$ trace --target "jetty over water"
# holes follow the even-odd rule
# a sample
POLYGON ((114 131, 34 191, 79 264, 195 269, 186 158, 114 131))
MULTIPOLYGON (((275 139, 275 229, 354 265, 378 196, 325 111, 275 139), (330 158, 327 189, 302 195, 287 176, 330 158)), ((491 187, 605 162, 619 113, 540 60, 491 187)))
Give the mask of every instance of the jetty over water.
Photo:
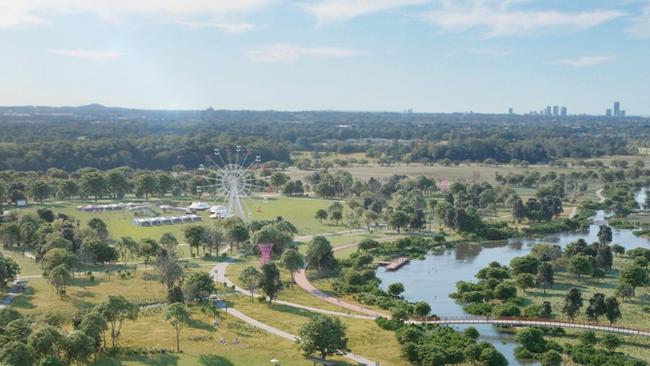
POLYGON ((388 271, 395 271, 397 270, 406 264, 410 263, 410 259, 407 257, 399 257, 389 262, 385 261, 381 262, 378 262, 379 265, 384 267, 388 271))

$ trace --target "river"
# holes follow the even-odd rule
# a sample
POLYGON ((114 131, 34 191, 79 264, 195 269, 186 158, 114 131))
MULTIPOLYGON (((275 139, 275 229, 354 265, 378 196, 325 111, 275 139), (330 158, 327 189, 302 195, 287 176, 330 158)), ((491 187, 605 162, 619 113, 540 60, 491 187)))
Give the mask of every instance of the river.
MULTIPOLYGON (((394 272, 388 272, 382 268, 378 269, 377 275, 382 281, 381 287, 385 289, 392 283, 401 282, 405 287, 404 298, 410 301, 427 301, 431 306, 433 314, 444 317, 467 316, 462 307, 447 295, 456 291, 456 281, 476 281, 475 274, 491 262, 496 261, 507 266, 514 257, 527 255, 535 244, 540 242, 557 244, 563 247, 569 243, 584 238, 589 244, 597 240, 598 224, 592 224, 586 232, 566 232, 548 235, 540 239, 514 239, 497 243, 485 243, 481 245, 465 243, 458 244, 455 249, 442 249, 431 253, 423 260, 416 260, 394 272)), ((514 350, 517 346, 512 334, 499 332, 493 326, 476 326, 480 333, 482 340, 488 341, 504 354, 510 365, 523 365, 514 356, 514 350)), ((636 236, 628 229, 613 229, 613 242, 630 249, 637 247, 650 247, 650 241, 636 236)), ((635 197, 641 207, 645 202, 646 190, 642 189, 635 197)), ((598 211, 593 219, 596 223, 605 221, 606 215, 604 211, 598 211)), ((539 365, 539 363, 533 362, 525 365, 539 365)))

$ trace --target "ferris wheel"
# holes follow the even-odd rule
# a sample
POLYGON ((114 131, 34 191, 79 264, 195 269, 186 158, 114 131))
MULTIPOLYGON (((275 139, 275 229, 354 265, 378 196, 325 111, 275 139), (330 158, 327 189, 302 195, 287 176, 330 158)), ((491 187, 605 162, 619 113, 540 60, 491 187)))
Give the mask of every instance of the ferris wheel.
POLYGON ((246 221, 253 215, 244 198, 253 197, 257 192, 267 188, 257 184, 254 172, 255 167, 262 161, 259 155, 251 157, 251 152, 239 145, 222 149, 214 148, 213 156, 207 155, 205 164, 200 164, 197 175, 205 184, 196 187, 197 193, 207 193, 221 206, 216 206, 217 212, 213 212, 217 217, 227 218, 236 216, 246 221))

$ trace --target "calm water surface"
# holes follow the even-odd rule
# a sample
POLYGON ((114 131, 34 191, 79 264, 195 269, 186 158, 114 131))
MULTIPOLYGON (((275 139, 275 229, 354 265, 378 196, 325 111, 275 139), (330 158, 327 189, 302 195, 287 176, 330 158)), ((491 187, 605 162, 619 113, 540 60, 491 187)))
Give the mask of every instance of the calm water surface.
MULTIPOLYGON (((382 280, 381 288, 387 288, 391 283, 400 282, 405 285, 404 297, 410 301, 426 301, 431 305, 433 314, 443 317, 466 316, 461 306, 447 295, 456 291, 456 281, 476 281, 475 274, 494 260, 507 265, 514 258, 528 254, 536 243, 542 242, 557 244, 563 247, 569 243, 582 238, 589 243, 597 241, 598 225, 590 225, 588 232, 566 232, 548 235, 541 239, 512 239, 505 242, 476 245, 464 243, 453 249, 445 249, 433 252, 423 260, 416 260, 394 272, 387 272, 381 267, 376 275, 382 280)), ((524 364, 514 358, 514 350, 517 346, 512 334, 498 332, 493 326, 475 326, 481 334, 482 339, 490 342, 505 355, 511 365, 524 364)), ((632 230, 624 229, 613 229, 613 243, 617 243, 628 249, 639 247, 650 247, 650 241, 633 235, 632 230)), ((641 206, 645 201, 646 190, 642 189, 635 197, 641 206)), ((594 222, 602 222, 606 217, 605 212, 599 211, 594 218, 594 222)), ((539 365, 539 363, 529 363, 526 365, 539 365)), ((464 329, 459 325, 456 329, 464 329)))

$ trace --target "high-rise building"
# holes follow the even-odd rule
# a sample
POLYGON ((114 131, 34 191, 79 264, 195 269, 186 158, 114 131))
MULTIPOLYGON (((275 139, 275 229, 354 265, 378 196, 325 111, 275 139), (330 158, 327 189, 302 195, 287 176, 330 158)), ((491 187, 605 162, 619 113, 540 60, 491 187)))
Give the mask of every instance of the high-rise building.
POLYGON ((559 116, 560 114, 560 107, 556 105, 554 106, 553 107, 553 115, 555 116, 559 116))
POLYGON ((545 115, 549 115, 549 117, 552 113, 552 108, 550 105, 546 107, 544 113, 545 115))
POLYGON ((626 116, 626 112, 625 110, 621 110, 620 113, 620 117, 624 117, 626 116))
POLYGON ((616 101, 615 103, 614 101, 613 114, 615 116, 620 116, 620 102, 616 101))
POLYGON ((510 115, 514 114, 514 110, 511 106, 509 109, 508 107, 508 114, 510 114, 510 115))
POLYGON ((562 106, 560 112, 561 116, 567 116, 568 112, 567 113, 567 108, 566 106, 562 106))
POLYGON ((606 116, 611 117, 612 115, 612 109, 606 109, 606 116))

